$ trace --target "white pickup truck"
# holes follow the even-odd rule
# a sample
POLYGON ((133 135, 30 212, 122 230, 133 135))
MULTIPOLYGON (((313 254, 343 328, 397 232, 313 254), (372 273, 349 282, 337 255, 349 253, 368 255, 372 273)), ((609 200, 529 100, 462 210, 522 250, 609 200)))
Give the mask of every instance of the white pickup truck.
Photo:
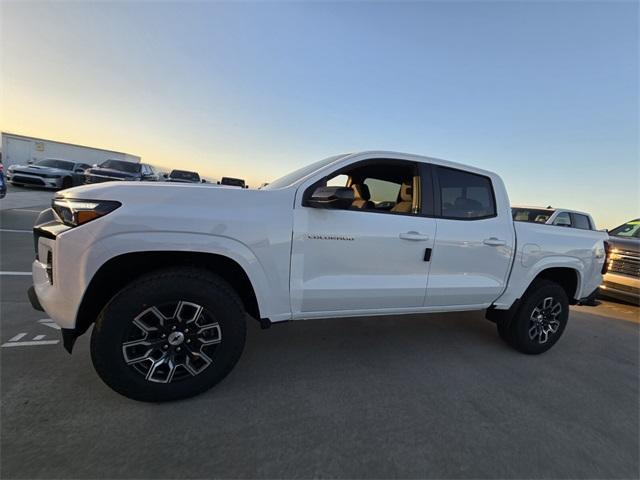
POLYGON ((291 173, 258 190, 207 188, 162 183, 114 182, 72 188, 59 193, 34 227, 36 254, 29 297, 34 307, 46 311, 62 330, 64 347, 70 352, 77 337, 93 326, 90 346, 93 363, 102 380, 119 393, 138 400, 163 401, 192 396, 213 386, 231 371, 243 350, 247 318, 254 318, 265 327, 275 323, 303 319, 485 310, 506 342, 521 352, 535 354, 546 351, 559 339, 567 323, 570 305, 587 300, 601 283, 607 233, 513 221, 507 192, 498 174, 442 160, 393 152, 365 152, 331 157, 291 173))

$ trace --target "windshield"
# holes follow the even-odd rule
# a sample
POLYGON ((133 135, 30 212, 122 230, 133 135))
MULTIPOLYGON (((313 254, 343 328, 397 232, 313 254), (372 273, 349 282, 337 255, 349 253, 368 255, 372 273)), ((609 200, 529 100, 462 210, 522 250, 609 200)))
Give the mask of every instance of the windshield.
POLYGON ((262 188, 266 190, 282 188, 289 186, 306 177, 315 171, 338 160, 338 159, 343 158, 347 154, 341 154, 324 159, 301 168, 290 173, 270 183, 262 188))
POLYGON ((200 180, 198 173, 186 171, 177 170, 173 170, 170 174, 170 178, 175 179, 181 180, 185 180, 199 182, 200 180))
POLYGON ((613 236, 631 238, 640 238, 640 219, 636 219, 627 223, 614 229, 609 232, 609 236, 613 236))
POLYGON ((222 177, 220 184, 229 186, 233 186, 244 187, 245 185, 245 181, 241 179, 232 178, 228 177, 222 177))
POLYGON ((105 161, 98 166, 101 168, 105 168, 117 170, 130 173, 139 173, 141 170, 141 165, 137 163, 115 160, 110 160, 105 161))
POLYGON ((67 161, 51 159, 46 159, 41 161, 35 162, 37 166, 47 167, 65 170, 73 170, 74 163, 67 161))
POLYGON ((514 221, 518 221, 536 223, 540 223, 545 224, 554 212, 554 210, 550 209, 535 209, 516 207, 512 207, 512 216, 514 221))

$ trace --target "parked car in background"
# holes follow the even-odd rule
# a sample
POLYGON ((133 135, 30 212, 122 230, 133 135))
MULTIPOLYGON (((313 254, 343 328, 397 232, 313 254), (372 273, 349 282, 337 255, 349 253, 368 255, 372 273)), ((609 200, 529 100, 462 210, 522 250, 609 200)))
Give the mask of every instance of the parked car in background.
MULTIPOLYGON (((35 309, 43 309, 60 326, 65 348, 70 352, 77 337, 91 329, 91 359, 102 380, 117 392, 135 399, 156 402, 183 398, 202 392, 222 380, 236 364, 244 347, 247 318, 253 318, 266 328, 272 323, 293 320, 483 310, 507 345, 527 354, 539 354, 551 348, 563 334, 572 306, 594 296, 602 280, 606 232, 551 228, 533 223, 513 222, 506 188, 498 174, 444 160, 391 152, 366 152, 332 157, 295 171, 259 190, 240 192, 238 188, 182 188, 178 185, 114 183, 81 187, 59 194, 35 222, 34 242, 37 253, 29 297, 35 309)), ((545 368, 558 363, 558 357, 550 357, 545 368)))
POLYGON ((2 162, 0 160, 0 199, 4 198, 6 196, 7 188, 5 179, 4 174, 4 170, 2 162))
POLYGON ((620 299, 634 303, 640 304, 640 218, 630 221, 610 231, 607 243, 607 263, 603 282, 600 288, 600 294, 606 296, 620 299))
POLYGON ((181 170, 172 170, 170 174, 166 177, 166 181, 170 182, 183 183, 201 183, 201 179, 198 173, 189 171, 181 170))
POLYGON ((217 184, 222 185, 238 187, 243 188, 248 188, 245 183, 245 180, 237 178, 227 177, 222 177, 220 181, 217 182, 217 184))
POLYGON ((159 176, 150 164, 138 163, 110 159, 88 169, 85 173, 85 183, 89 184, 94 183, 100 183, 110 181, 159 181, 159 176))
POLYGON ((595 223, 592 218, 588 213, 565 209, 553 208, 550 206, 545 208, 541 207, 512 206, 512 216, 514 221, 537 223, 575 228, 587 230, 596 230, 595 223))
POLYGON ((44 159, 29 165, 12 165, 7 168, 7 179, 12 185, 27 186, 34 186, 57 189, 64 189, 83 184, 85 171, 90 167, 89 164, 59 159, 44 159))

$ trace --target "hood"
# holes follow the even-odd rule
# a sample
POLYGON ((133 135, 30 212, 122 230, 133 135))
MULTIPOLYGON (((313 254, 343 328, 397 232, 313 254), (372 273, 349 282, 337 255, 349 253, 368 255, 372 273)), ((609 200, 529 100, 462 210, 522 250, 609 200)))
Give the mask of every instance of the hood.
POLYGON ((59 192, 58 196, 63 196, 69 198, 115 200, 120 201, 129 200, 133 202, 150 203, 161 200, 172 201, 179 199, 183 202, 200 202, 215 198, 236 199, 244 204, 244 199, 259 198, 264 198, 265 194, 274 194, 277 190, 256 190, 225 186, 207 183, 203 184, 176 182, 153 182, 124 181, 120 182, 106 182, 94 184, 88 184, 75 187, 59 192), (193 189, 193 185, 198 185, 202 188, 193 189))
POLYGON ((90 175, 93 174, 125 179, 128 178, 138 178, 141 174, 138 172, 126 172, 119 170, 107 168, 97 167, 91 167, 93 168, 87 169, 85 173, 90 175))
POLYGON ((13 172, 33 173, 36 174, 41 173, 68 174, 72 172, 69 170, 45 166, 31 165, 15 165, 12 169, 13 172))
POLYGON ((91 222, 92 228, 106 228, 111 234, 117 232, 169 231, 245 238, 263 235, 264 229, 282 229, 284 223, 288 226, 279 235, 290 239, 291 231, 289 227, 292 222, 295 188, 268 190, 258 190, 201 186, 195 189, 193 184, 158 182, 119 181, 84 185, 68 189, 58 193, 58 197, 91 200, 108 200, 120 202, 121 206, 105 217, 105 221, 91 222))
POLYGON ((610 235, 607 241, 611 247, 621 250, 631 251, 640 254, 640 239, 636 238, 614 236, 610 235))
POLYGON ((201 182, 193 180, 180 179, 176 178, 169 177, 166 181, 166 182, 177 183, 201 183, 201 182))

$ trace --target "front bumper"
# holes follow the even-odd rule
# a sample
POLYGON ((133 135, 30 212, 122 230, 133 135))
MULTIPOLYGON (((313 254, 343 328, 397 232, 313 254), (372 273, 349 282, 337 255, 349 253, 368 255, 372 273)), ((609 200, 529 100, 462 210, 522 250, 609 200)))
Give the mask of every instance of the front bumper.
POLYGON ((14 185, 28 185, 49 188, 53 188, 57 189, 62 187, 63 177, 53 177, 49 178, 20 172, 14 172, 10 175, 7 175, 7 180, 14 185))
POLYGON ((33 308, 36 310, 44 312, 44 308, 41 305, 38 298, 33 285, 28 289, 27 294, 28 298, 33 308))
MULTIPOLYGON (((63 345, 65 349, 68 353, 72 353, 73 347, 78 336, 78 334, 75 329, 61 328, 61 332, 63 341, 63 345)), ((35 290, 34 286, 30 286, 27 292, 27 295, 31 304, 33 308, 39 311, 44 311, 44 310, 40 303, 35 290)))
POLYGON ((622 275, 614 273, 608 273, 604 275, 604 280, 599 290, 601 295, 608 296, 619 299, 636 303, 640 303, 640 278, 626 275, 622 275))
POLYGON ((34 228, 34 244, 36 257, 32 265, 33 291, 27 293, 34 308, 44 310, 62 329, 74 329, 75 325, 77 312, 86 286, 83 273, 85 262, 83 253, 91 242, 91 237, 87 235, 87 228, 76 232, 71 228, 59 222, 54 215, 52 210, 48 209, 41 213, 34 228), (58 240, 64 237, 64 241, 58 240))

